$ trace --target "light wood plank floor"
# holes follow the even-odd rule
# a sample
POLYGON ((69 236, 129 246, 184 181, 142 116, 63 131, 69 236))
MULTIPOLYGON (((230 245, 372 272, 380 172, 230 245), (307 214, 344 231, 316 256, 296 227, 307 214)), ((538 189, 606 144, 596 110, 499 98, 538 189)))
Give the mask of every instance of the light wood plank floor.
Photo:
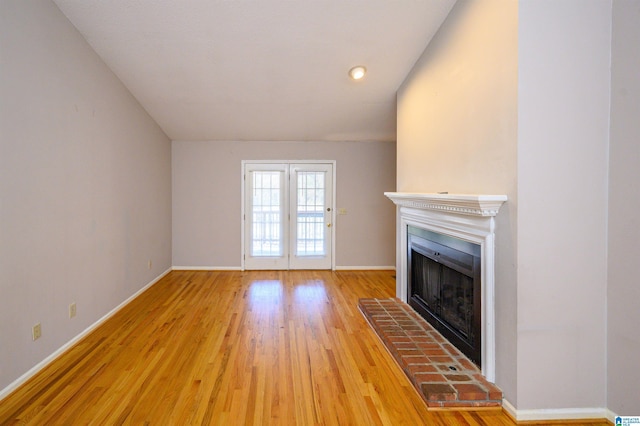
POLYGON ((357 300, 361 297, 393 297, 395 285, 392 272, 305 271, 215 272, 173 271, 6 399, 0 402, 0 424, 110 424, 192 425, 198 424, 251 425, 273 424, 294 425, 421 425, 514 425, 501 411, 471 412, 429 412, 421 399, 357 310, 357 300))

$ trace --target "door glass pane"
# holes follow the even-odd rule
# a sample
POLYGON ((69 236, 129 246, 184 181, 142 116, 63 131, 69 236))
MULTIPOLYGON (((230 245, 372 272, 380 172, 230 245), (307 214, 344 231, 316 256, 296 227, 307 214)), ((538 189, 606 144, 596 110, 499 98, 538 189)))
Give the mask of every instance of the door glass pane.
POLYGON ((252 228, 251 255, 256 257, 261 256, 282 256, 283 247, 282 240, 282 231, 281 172, 279 171, 253 171, 252 176, 253 181, 252 228))
POLYGON ((325 195, 325 172, 297 171, 297 225, 296 256, 325 256, 324 219, 325 195))

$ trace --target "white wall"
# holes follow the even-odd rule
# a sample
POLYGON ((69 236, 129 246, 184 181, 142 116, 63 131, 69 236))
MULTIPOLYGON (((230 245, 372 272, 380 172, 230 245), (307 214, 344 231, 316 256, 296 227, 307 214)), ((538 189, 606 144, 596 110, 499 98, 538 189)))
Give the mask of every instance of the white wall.
POLYGON ((51 1, 2 0, 0 7, 0 390, 7 386, 171 266, 171 206, 170 141, 93 51, 51 1), (38 322, 42 324, 42 338, 31 341, 31 327, 38 322), (68 304, 77 302, 77 317, 68 319, 68 304), (148 270, 148 260, 154 265, 148 270))
POLYGON ((398 192, 432 192, 506 194, 509 200, 502 208, 497 218, 496 245, 496 381, 512 404, 516 399, 516 233, 517 195, 515 191, 517 123, 517 1, 491 0, 479 2, 458 2, 405 81, 398 94, 398 192))
POLYGON ((560 2, 521 0, 519 8, 518 161, 518 308, 518 409, 603 408, 606 403, 605 359, 606 325, 607 165, 609 129, 611 2, 598 0, 564 0, 560 2))
POLYGON ((384 196, 382 192, 395 190, 396 165, 395 142, 206 142, 173 142, 172 146, 173 200, 173 266, 181 267, 239 268, 241 264, 241 160, 336 160, 337 208, 347 208, 347 215, 336 217, 336 267, 393 267, 395 263, 395 205, 384 196))
POLYGON ((607 329, 608 343, 607 397, 609 410, 622 415, 632 415, 640 412, 640 393, 637 388, 640 381, 640 365, 637 358, 640 353, 640 288, 637 268, 640 257, 640 193, 638 186, 640 179, 640 81, 639 77, 640 63, 640 2, 633 0, 617 0, 613 2, 611 115, 609 193, 609 214, 608 291, 607 295, 608 311, 607 329))

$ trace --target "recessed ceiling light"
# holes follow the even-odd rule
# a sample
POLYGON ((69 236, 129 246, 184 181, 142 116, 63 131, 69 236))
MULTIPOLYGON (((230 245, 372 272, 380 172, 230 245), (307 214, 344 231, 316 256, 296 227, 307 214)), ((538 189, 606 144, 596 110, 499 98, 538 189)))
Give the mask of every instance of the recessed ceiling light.
POLYGON ((365 67, 363 66, 355 66, 349 70, 349 76, 354 80, 361 80, 365 75, 367 71, 365 67))

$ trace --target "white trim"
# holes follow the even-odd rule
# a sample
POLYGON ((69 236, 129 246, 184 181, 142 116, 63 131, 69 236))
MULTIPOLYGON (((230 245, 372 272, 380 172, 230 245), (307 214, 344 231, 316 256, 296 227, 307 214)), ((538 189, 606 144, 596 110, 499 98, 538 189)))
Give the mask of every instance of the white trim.
POLYGON ((336 271, 355 270, 391 270, 395 271, 396 267, 394 266, 336 266, 335 269, 336 271))
MULTIPOLYGON (((205 271, 241 271, 244 269, 240 266, 173 266, 171 270, 182 271, 196 271, 200 270, 205 271)), ((345 271, 346 270, 391 270, 396 271, 396 265, 390 265, 388 266, 335 266, 334 270, 338 271, 339 270, 345 271)))
POLYGON ((385 192, 384 194, 393 201, 396 205, 401 206, 440 211, 458 214, 476 216, 496 216, 502 204, 508 200, 506 195, 455 194, 441 193, 409 193, 385 192))
POLYGON ((135 293, 88 327, 41 361, 29 370, 6 387, 0 391, 0 400, 4 399, 8 395, 51 363, 77 343, 118 312, 145 291, 165 277, 173 268, 169 268, 135 293))
POLYGON ((517 411, 515 407, 505 398, 503 398, 502 405, 503 411, 504 409, 513 420, 516 420, 517 416, 517 411))
POLYGON ((240 258, 241 270, 244 271, 245 269, 245 219, 246 215, 245 208, 245 196, 246 176, 246 172, 245 168, 248 161, 244 160, 241 160, 240 180, 241 184, 241 208, 240 223, 241 235, 240 258))
POLYGON ((541 421, 595 419, 607 419, 613 422, 615 415, 609 410, 605 408, 574 408, 552 409, 538 409, 518 410, 507 400, 503 398, 503 407, 514 420, 518 422, 523 421, 541 421))
POLYGON ((242 267, 238 266, 173 266, 171 270, 182 271, 238 271, 242 271, 242 267))
POLYGON ((331 270, 336 270, 336 238, 337 234, 336 230, 337 228, 336 224, 337 220, 337 160, 330 160, 332 167, 332 208, 331 221, 332 225, 331 232, 331 270))
POLYGON ((608 421, 615 424, 615 418, 620 416, 609 409, 606 409, 606 417, 608 421))
POLYGON ((396 297, 408 304, 407 285, 407 226, 413 226, 474 243, 481 247, 481 281, 482 285, 481 300, 481 337, 481 372, 488 381, 495 382, 495 365, 496 361, 495 344, 495 217, 501 206, 508 198, 504 195, 433 194, 384 192, 397 206, 396 259, 396 297))

